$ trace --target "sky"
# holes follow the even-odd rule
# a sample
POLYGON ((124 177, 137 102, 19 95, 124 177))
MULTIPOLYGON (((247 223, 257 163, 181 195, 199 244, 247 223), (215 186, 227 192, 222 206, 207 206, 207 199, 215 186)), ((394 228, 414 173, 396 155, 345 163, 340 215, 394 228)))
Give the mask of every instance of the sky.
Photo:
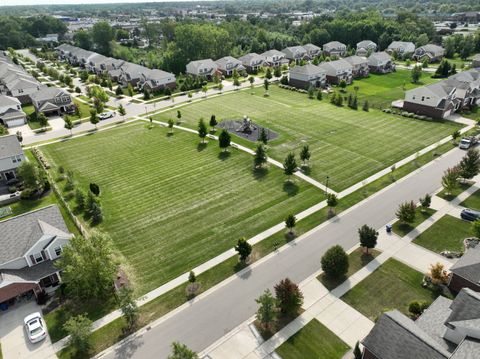
MULTIPOLYGON (((166 0, 0 0, 0 6, 19 5, 44 5, 67 4, 81 4, 112 3, 134 3, 157 2, 163 2, 168 1, 166 0)), ((167 0, 169 1, 180 1, 182 0, 167 0)))

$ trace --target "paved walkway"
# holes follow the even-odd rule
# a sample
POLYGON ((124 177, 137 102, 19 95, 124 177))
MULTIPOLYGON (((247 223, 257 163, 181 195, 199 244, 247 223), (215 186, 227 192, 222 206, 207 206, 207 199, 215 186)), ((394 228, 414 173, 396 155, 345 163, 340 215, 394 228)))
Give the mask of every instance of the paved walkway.
MULTIPOLYGON (((379 230, 379 236, 377 248, 383 252, 370 263, 351 276, 342 284, 330 292, 315 278, 322 272, 315 273, 299 285, 304 295, 303 313, 292 322, 268 340, 264 341, 256 336, 254 331, 245 329, 251 327, 255 317, 251 318, 227 335, 202 352, 202 356, 213 359, 220 358, 222 353, 226 353, 245 342, 249 344, 243 348, 251 348, 255 342, 259 344, 246 355, 243 350, 242 355, 237 358, 270 358, 278 347, 312 320, 316 319, 328 328, 352 348, 368 334, 374 325, 372 321, 344 302, 340 298, 374 271, 383 263, 390 258, 394 258, 423 273, 428 272, 431 264, 439 262, 443 264, 447 270, 454 264, 454 260, 449 259, 422 247, 416 245, 410 242, 426 230, 446 214, 458 217, 462 208, 457 205, 480 188, 480 176, 476 176, 474 185, 449 202, 435 196, 433 197, 432 206, 437 212, 402 238, 395 234, 387 234, 382 226, 379 230)), ((350 248, 350 253, 359 247, 350 248)), ((394 219, 388 223, 394 223, 394 219)))

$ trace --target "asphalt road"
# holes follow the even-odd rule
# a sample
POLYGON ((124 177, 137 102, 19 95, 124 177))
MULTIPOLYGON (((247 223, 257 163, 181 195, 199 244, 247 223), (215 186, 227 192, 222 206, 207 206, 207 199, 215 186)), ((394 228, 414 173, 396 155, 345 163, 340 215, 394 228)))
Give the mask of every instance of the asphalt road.
POLYGON ((178 341, 199 352, 206 348, 254 314, 257 308, 255 300, 266 288, 272 288, 274 284, 286 277, 298 283, 320 269, 320 259, 324 252, 333 245, 340 244, 346 249, 353 247, 358 241, 357 228, 364 224, 378 228, 384 225, 394 217, 398 205, 406 200, 416 200, 426 193, 430 193, 441 187, 441 177, 445 169, 457 163, 466 152, 456 149, 434 162, 406 180, 396 184, 384 192, 365 201, 357 207, 338 216, 337 220, 320 228, 302 240, 257 266, 247 273, 237 278, 205 297, 138 337, 118 349, 107 354, 104 358, 166 358, 170 353, 172 341, 178 341))

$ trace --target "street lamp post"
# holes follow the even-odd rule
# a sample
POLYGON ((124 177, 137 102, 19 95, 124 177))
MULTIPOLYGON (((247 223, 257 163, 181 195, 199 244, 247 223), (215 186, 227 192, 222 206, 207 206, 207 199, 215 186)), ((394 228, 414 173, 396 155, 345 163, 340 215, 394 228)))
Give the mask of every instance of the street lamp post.
POLYGON ((326 176, 326 180, 325 191, 325 196, 329 195, 328 194, 328 190, 329 176, 326 176))

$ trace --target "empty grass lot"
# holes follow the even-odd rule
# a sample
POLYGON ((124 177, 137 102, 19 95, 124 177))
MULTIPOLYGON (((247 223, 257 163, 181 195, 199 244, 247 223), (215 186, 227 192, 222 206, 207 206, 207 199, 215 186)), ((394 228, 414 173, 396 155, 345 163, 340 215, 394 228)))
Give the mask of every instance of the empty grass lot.
POLYGON ((254 173, 252 169, 253 157, 232 148, 229 158, 220 154, 217 141, 211 141, 206 147, 200 146, 197 136, 177 130, 173 136, 167 136, 167 129, 157 126, 149 130, 147 125, 142 123, 123 127, 43 147, 46 157, 57 166, 63 165, 66 170, 72 170, 79 187, 87 188, 90 181, 99 184, 101 191, 101 200, 105 217, 99 228, 110 234, 116 246, 125 257, 133 268, 139 293, 144 293, 187 271, 234 246, 240 237, 249 238, 274 225, 283 221, 288 213, 297 213, 322 200, 324 192, 298 179, 294 185, 285 185, 285 177, 279 168, 270 167, 266 173, 254 173))
POLYGON ((389 107, 393 101, 404 98, 404 89, 409 90, 413 88, 430 84, 439 81, 439 79, 433 79, 429 73, 423 73, 419 83, 415 84, 411 83, 411 71, 409 70, 398 69, 396 72, 388 74, 370 74, 368 78, 354 80, 351 86, 346 87, 348 91, 354 93, 354 88, 358 86, 358 91, 357 93, 360 107, 362 105, 364 100, 368 100, 370 106, 381 109, 389 107))
POLYGON ((393 259, 389 259, 365 279, 354 287, 341 298, 350 305, 369 318, 374 321, 385 311, 397 309, 407 315, 409 303, 414 300, 432 302, 438 295, 432 291, 422 287, 423 274, 415 270, 404 264, 393 259))
POLYGON ((422 246, 435 252, 439 253, 445 250, 458 252, 464 250, 463 243, 464 239, 473 235, 472 230, 471 223, 449 215, 445 215, 436 222, 424 232, 419 235, 413 242, 418 245, 422 246))
MULTIPOLYGON (((197 127, 198 120, 201 116, 208 122, 213 113, 218 119, 241 119, 246 114, 256 122, 279 133, 279 137, 270 143, 269 155, 282 162, 288 153, 294 151, 298 157, 302 145, 308 144, 311 152, 311 176, 322 182, 329 176, 329 185, 335 190, 339 191, 352 185, 435 142, 451 134, 459 125, 449 122, 432 122, 409 119, 403 117, 386 114, 378 110, 367 112, 360 110, 356 111, 346 108, 339 108, 330 104, 326 98, 322 101, 308 99, 307 95, 281 89, 271 85, 269 98, 263 97, 264 89, 260 88, 232 93, 197 102, 181 107, 183 125, 193 128, 197 127)), ((176 118, 177 109, 158 114, 155 119, 165 121, 176 118)), ((239 138, 235 136, 234 140, 253 148, 255 144, 239 138)))
POLYGON ((314 318, 307 325, 281 345, 275 352, 283 359, 315 358, 328 359, 341 359, 349 349, 349 346, 327 328, 314 318))

